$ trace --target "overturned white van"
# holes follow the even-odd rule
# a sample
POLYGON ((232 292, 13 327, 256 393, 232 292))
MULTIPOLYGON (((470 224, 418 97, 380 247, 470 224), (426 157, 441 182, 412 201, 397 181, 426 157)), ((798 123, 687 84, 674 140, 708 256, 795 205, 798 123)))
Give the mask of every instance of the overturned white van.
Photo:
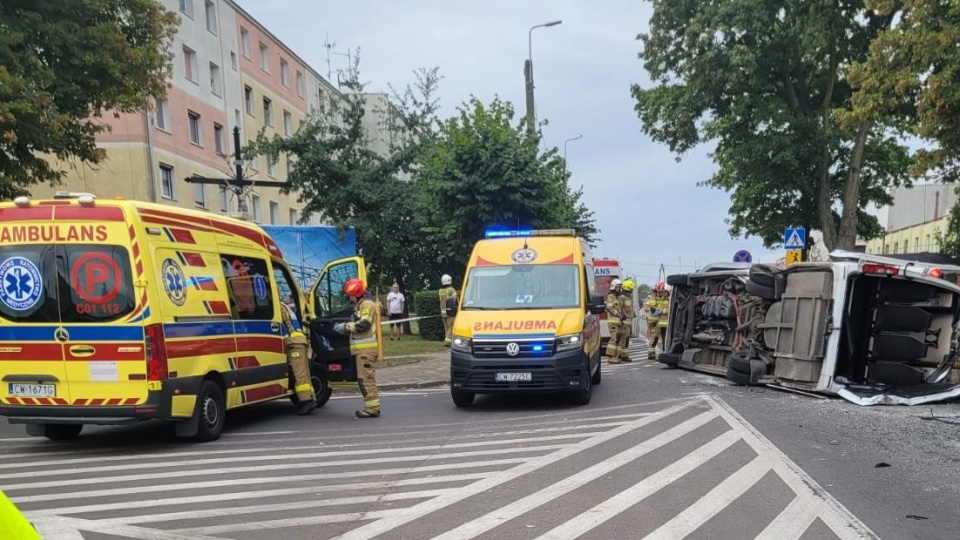
POLYGON ((833 252, 830 262, 797 264, 782 268, 766 265, 719 264, 707 266, 696 273, 667 276, 672 286, 666 348, 657 358, 663 364, 725 376, 736 384, 773 386, 798 391, 837 395, 859 405, 892 404, 914 405, 960 397, 960 364, 957 359, 960 334, 960 287, 946 278, 960 273, 960 266, 946 266, 850 252, 833 252))

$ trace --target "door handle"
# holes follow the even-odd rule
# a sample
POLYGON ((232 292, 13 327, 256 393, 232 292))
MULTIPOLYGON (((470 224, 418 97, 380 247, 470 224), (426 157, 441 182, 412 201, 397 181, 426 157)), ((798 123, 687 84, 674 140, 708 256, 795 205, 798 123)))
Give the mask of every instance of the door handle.
POLYGON ((92 356, 95 352, 95 348, 91 346, 87 345, 74 345, 70 347, 70 352, 72 356, 79 357, 87 357, 92 356))

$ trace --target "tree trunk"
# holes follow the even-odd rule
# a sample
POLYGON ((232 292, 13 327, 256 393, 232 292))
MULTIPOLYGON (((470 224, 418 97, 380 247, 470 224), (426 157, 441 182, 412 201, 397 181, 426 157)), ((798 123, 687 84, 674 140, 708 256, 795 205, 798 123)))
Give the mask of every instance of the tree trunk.
MULTIPOLYGON (((824 139, 824 145, 819 172, 819 180, 817 192, 817 207, 820 218, 820 228, 822 233, 823 241, 828 253, 833 250, 836 245, 837 232, 833 218, 831 193, 830 170, 833 161, 830 150, 830 139, 829 135, 830 121, 830 114, 838 67, 838 57, 836 43, 836 37, 832 35, 830 42, 830 53, 829 57, 830 73, 827 83, 827 88, 821 104, 821 132, 824 139)), ((808 239, 812 236, 808 233, 808 239)))
POLYGON ((861 172, 866 143, 873 125, 873 120, 867 120, 861 124, 856 137, 850 160, 850 170, 842 202, 842 212, 836 249, 851 250, 856 246, 857 234, 859 201, 862 178, 861 172))

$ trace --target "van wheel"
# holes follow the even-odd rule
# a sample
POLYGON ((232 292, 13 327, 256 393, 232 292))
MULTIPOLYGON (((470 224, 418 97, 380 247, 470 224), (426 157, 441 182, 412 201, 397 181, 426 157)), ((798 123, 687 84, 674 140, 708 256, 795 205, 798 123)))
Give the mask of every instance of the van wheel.
POLYGON ((587 371, 588 375, 585 379, 585 386, 582 388, 574 392, 572 396, 572 400, 573 404, 580 406, 586 405, 590 403, 592 395, 592 378, 589 374, 589 359, 587 362, 587 371))
POLYGON ((451 396, 453 400, 456 407, 464 408, 472 406, 475 398, 475 393, 471 392, 461 391, 451 389, 451 396))
POLYGON ((591 377, 591 382, 593 385, 597 385, 601 384, 602 378, 601 372, 602 370, 602 362, 598 362, 597 369, 595 373, 591 377))
POLYGON ((199 442, 207 442, 217 440, 223 431, 226 410, 223 392, 217 384, 210 380, 204 380, 201 384, 197 398, 197 407, 196 412, 198 423, 198 430, 193 439, 199 442))
MULTIPOLYGON (((316 399, 316 407, 319 408, 326 404, 329 400, 332 394, 332 388, 330 388, 326 378, 315 375, 311 377, 311 379, 316 399)), ((291 402, 296 406, 299 407, 300 401, 296 393, 293 393, 290 397, 291 402)))
POLYGON ((83 426, 82 424, 45 424, 44 436, 52 440, 61 441, 73 440, 78 437, 82 430, 83 426))

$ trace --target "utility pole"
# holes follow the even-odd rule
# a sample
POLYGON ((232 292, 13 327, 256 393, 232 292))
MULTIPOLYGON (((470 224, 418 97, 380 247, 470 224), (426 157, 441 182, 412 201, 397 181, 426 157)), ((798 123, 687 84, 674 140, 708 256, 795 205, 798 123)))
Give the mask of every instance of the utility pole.
POLYGON ((288 188, 290 185, 289 181, 282 182, 260 181, 249 179, 244 176, 241 144, 240 143, 240 130, 238 126, 233 129, 234 155, 234 162, 235 168, 234 175, 222 178, 203 177, 196 175, 185 178, 187 183, 207 185, 211 184, 221 186, 226 190, 233 192, 237 197, 238 203, 238 212, 244 216, 248 216, 248 211, 246 199, 249 191, 255 186, 265 187, 288 188))

